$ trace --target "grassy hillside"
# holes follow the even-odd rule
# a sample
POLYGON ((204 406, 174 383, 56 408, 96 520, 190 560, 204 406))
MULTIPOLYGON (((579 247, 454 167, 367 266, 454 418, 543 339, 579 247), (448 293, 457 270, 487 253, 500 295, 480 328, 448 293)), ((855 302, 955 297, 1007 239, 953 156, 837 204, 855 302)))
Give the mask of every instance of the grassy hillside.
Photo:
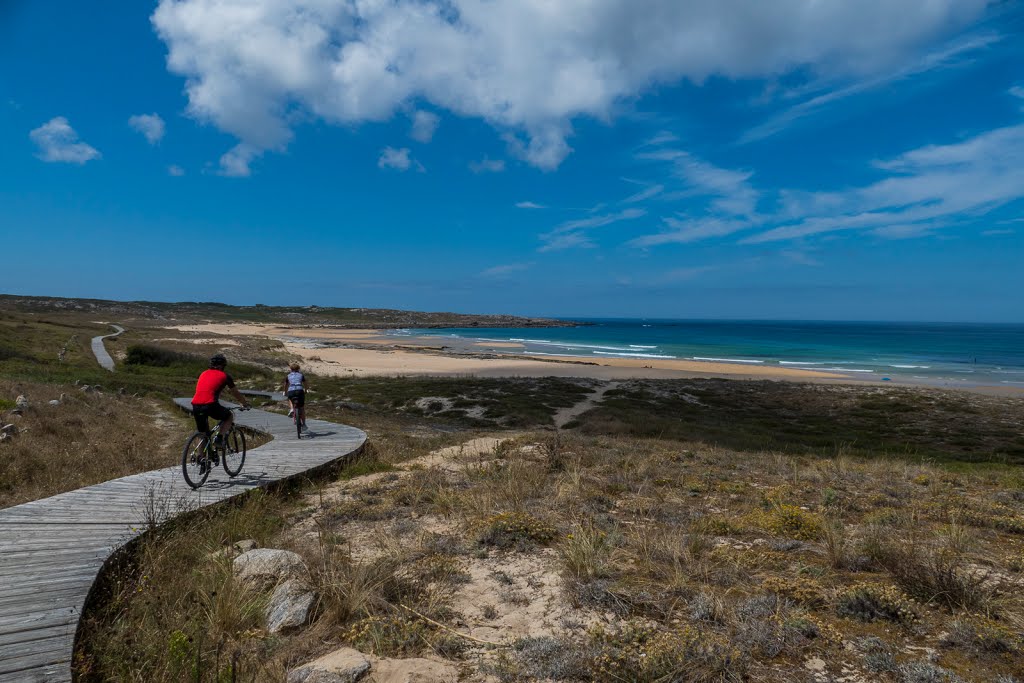
POLYGON ((171 319, 181 322, 246 322, 300 325, 327 325, 344 327, 381 329, 415 327, 422 328, 475 327, 550 327, 571 326, 577 323, 549 319, 489 314, 464 314, 445 312, 421 312, 386 309, 321 307, 317 306, 291 307, 257 305, 253 306, 235 306, 213 302, 125 302, 89 299, 0 295, 0 311, 40 314, 71 314, 93 316, 112 316, 120 320, 135 319, 157 321, 171 319))

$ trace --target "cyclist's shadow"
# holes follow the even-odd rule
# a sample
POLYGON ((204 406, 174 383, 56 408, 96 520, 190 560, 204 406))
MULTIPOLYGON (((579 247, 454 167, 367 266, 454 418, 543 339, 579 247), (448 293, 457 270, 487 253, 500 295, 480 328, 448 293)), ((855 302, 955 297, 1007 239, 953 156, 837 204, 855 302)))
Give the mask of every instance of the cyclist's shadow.
POLYGON ((303 434, 303 439, 311 439, 313 438, 329 436, 337 434, 337 431, 314 431, 310 430, 303 434))
POLYGON ((235 477, 227 479, 208 480, 202 488, 210 490, 224 490, 234 488, 242 488, 249 489, 258 488, 278 479, 267 472, 244 472, 235 477))

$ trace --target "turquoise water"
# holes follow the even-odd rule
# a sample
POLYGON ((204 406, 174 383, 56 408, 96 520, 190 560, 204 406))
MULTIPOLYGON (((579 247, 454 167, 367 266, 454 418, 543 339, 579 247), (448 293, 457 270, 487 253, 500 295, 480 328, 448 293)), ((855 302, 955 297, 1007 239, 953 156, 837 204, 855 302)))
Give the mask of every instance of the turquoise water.
POLYGON ((741 365, 770 365, 828 371, 871 380, 889 379, 941 385, 998 385, 1024 387, 1024 324, 883 323, 851 322, 729 321, 636 320, 597 319, 584 326, 565 328, 490 328, 411 330, 396 330, 390 334, 445 337, 457 342, 519 342, 524 349, 501 352, 573 356, 724 361, 741 365))

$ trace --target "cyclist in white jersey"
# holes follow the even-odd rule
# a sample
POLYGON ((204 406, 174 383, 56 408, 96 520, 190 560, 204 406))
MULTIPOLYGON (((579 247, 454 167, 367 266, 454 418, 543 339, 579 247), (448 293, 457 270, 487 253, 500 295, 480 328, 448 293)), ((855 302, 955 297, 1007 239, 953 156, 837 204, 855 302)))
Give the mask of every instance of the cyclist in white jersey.
POLYGON ((299 364, 294 362, 289 365, 290 371, 285 378, 282 384, 282 386, 290 403, 289 417, 298 410, 298 417, 303 430, 307 430, 304 406, 307 385, 305 375, 301 373, 299 364))

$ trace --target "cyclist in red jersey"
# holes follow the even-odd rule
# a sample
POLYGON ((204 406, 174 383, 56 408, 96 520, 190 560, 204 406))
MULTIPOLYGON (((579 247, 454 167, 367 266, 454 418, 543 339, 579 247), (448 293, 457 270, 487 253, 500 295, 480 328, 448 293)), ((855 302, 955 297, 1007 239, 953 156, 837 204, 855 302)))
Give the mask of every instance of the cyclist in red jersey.
POLYGON ((233 423, 233 413, 219 403, 219 395, 226 386, 244 408, 250 408, 249 402, 235 387, 233 380, 225 371, 227 361, 225 355, 217 354, 210 358, 210 367, 199 376, 192 402, 193 414, 198 430, 210 435, 209 417, 221 421, 221 435, 229 432, 233 423))

